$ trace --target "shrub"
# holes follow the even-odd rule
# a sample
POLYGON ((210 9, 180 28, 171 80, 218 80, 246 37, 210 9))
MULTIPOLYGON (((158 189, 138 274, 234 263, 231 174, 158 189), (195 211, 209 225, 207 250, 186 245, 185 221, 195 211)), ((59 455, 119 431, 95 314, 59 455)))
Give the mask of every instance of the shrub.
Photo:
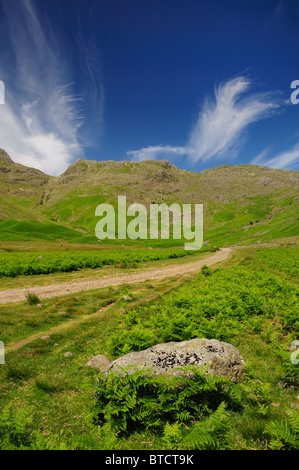
POLYGON ((32 306, 40 304, 41 302, 38 296, 34 293, 28 293, 26 296, 27 303, 32 306))
MULTIPOLYGON (((238 386, 219 376, 207 375, 197 368, 189 366, 183 369, 187 372, 187 376, 152 376, 149 370, 137 370, 133 373, 129 373, 128 369, 123 369, 122 373, 109 371, 107 376, 100 376, 96 395, 96 404, 95 409, 96 423, 101 425, 108 424, 115 433, 128 434, 137 429, 151 428, 160 429, 167 423, 171 424, 182 421, 185 423, 213 413, 224 400, 230 408, 237 409, 241 406, 241 393, 237 394, 235 390, 238 386)), ((167 440, 178 439, 177 428, 172 428, 173 434, 168 427, 167 440)))
POLYGON ((206 276, 210 276, 212 273, 212 271, 208 266, 204 265, 201 270, 201 273, 206 276))

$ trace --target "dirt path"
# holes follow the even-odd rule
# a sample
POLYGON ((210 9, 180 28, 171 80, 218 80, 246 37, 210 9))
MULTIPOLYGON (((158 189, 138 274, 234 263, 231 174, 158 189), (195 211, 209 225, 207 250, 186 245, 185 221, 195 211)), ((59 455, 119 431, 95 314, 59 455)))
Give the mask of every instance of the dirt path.
POLYGON ((44 338, 46 340, 51 335, 60 332, 73 326, 84 322, 98 316, 102 316, 104 312, 112 307, 115 304, 113 303, 92 314, 82 316, 68 321, 59 325, 52 327, 47 330, 43 332, 42 331, 32 335, 24 339, 17 342, 8 344, 5 349, 6 353, 12 351, 14 351, 25 345, 30 343, 35 340, 44 338))
POLYGON ((28 292, 34 292, 40 299, 56 297, 88 290, 103 288, 111 286, 116 286, 124 284, 132 284, 152 280, 158 280, 179 275, 183 275, 200 270, 204 265, 211 266, 227 259, 231 253, 231 248, 224 248, 205 259, 193 262, 177 265, 162 267, 158 269, 142 270, 141 269, 133 273, 125 273, 120 275, 110 276, 104 276, 100 278, 91 277, 74 281, 64 283, 41 286, 36 286, 31 289, 26 288, 10 289, 0 291, 0 304, 4 304, 14 302, 21 302, 25 300, 28 292))

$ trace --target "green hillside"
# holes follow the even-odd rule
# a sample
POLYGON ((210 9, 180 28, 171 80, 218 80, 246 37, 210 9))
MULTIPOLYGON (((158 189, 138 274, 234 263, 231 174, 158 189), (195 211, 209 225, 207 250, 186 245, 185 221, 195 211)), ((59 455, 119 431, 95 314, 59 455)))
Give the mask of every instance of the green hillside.
POLYGON ((204 241, 213 244, 242 244, 297 235, 299 206, 298 187, 298 171, 276 170, 261 166, 243 165, 233 166, 225 165, 198 173, 178 169, 166 161, 120 162, 109 161, 105 162, 78 160, 61 175, 57 177, 48 176, 40 171, 14 163, 6 153, 0 149, 0 240, 26 241, 38 239, 47 241, 64 240, 74 243, 98 243, 95 234, 95 227, 98 219, 95 215, 95 208, 102 203, 112 203, 116 208, 118 196, 126 196, 128 206, 134 202, 144 204, 147 208, 152 203, 204 204, 204 241))

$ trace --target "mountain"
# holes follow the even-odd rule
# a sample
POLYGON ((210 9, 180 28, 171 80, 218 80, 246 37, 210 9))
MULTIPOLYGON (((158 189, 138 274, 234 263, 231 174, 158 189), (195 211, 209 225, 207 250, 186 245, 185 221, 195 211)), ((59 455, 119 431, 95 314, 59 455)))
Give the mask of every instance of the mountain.
POLYGON ((298 189, 299 177, 297 171, 277 170, 266 167, 249 165, 224 165, 197 173, 179 169, 166 161, 120 162, 110 161, 100 162, 79 159, 58 177, 51 177, 38 170, 14 163, 5 151, 0 150, 0 240, 25 240, 40 239, 44 240, 65 239, 76 242, 96 242, 94 231, 98 220, 95 216, 95 208, 102 203, 110 203, 116 206, 118 196, 126 196, 128 205, 134 202, 143 204, 148 207, 152 203, 204 204, 204 240, 214 244, 248 243, 268 239, 298 235, 299 194, 298 189))

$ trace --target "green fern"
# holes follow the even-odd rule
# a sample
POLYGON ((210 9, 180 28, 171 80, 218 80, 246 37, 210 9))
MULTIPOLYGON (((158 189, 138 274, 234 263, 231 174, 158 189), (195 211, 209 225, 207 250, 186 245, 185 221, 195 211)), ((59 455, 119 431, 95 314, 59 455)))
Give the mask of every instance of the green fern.
POLYGON ((17 410, 15 412, 10 404, 2 409, 0 416, 0 449, 13 449, 17 448, 24 449, 30 444, 30 435, 29 426, 32 420, 30 415, 30 411, 23 409, 17 410))
POLYGON ((163 434, 162 441, 166 449, 168 449, 175 450, 180 448, 180 445, 182 441, 182 436, 181 429, 182 425, 180 423, 176 423, 170 424, 171 423, 166 423, 163 434))
POLYGON ((289 416, 289 419, 288 417, 291 426, 293 430, 298 436, 299 438, 299 415, 297 412, 293 411, 292 411, 289 416))
POLYGON ((225 403, 221 403, 217 410, 207 418, 202 420, 195 425, 190 433, 185 440, 184 443, 187 447, 190 446, 196 450, 223 450, 228 448, 229 435, 230 435, 229 415, 226 411, 225 403))
POLYGON ((270 438, 268 446, 270 450, 299 450, 299 415, 292 410, 290 414, 286 419, 282 421, 276 420, 272 421, 266 425, 265 429, 264 434, 270 438))
POLYGON ((202 416, 211 415, 216 409, 215 418, 217 424, 225 415, 223 406, 218 406, 225 401, 229 407, 235 406, 235 397, 231 397, 231 389, 237 384, 228 384, 227 380, 218 376, 206 375, 194 367, 182 368, 186 372, 193 371, 188 377, 180 376, 152 376, 149 370, 136 370, 130 374, 128 369, 123 369, 121 373, 110 371, 107 376, 99 379, 99 384, 96 394, 96 423, 102 425, 107 422, 115 432, 128 434, 137 428, 162 428, 167 421, 171 424, 178 422, 188 423, 202 416))

